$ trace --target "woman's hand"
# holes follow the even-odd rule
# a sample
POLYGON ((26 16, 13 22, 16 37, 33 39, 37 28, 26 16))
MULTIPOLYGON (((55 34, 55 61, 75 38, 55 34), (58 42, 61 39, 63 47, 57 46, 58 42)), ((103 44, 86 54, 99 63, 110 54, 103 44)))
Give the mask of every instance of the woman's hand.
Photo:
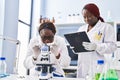
POLYGON ((33 57, 32 57, 34 61, 36 61, 40 53, 40 47, 38 46, 34 46, 32 49, 33 53, 33 57))
POLYGON ((91 50, 96 50, 97 46, 95 43, 85 42, 82 43, 82 44, 86 50, 93 51, 91 50))
POLYGON ((34 54, 38 55, 40 52, 40 47, 39 46, 35 46, 34 48, 33 46, 33 50, 34 54))
POLYGON ((37 45, 32 48, 33 52, 34 58, 37 58, 39 56, 40 52, 40 46, 37 45))
POLYGON ((51 46, 50 44, 50 50, 56 57, 56 59, 59 59, 60 57, 60 49, 56 44, 52 44, 51 46))

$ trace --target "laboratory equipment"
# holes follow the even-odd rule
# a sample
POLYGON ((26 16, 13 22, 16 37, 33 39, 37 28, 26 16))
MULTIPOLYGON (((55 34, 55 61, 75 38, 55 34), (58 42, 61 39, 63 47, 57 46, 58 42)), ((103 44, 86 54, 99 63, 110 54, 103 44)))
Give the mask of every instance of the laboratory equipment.
POLYGON ((97 66, 95 71, 94 80, 99 80, 99 79, 104 67, 104 60, 97 60, 97 66))
POLYGON ((5 77, 6 73, 6 71, 7 65, 5 61, 7 59, 4 57, 0 57, 0 78, 5 77))
POLYGON ((115 69, 109 69, 106 71, 102 70, 104 71, 100 74, 100 76, 98 80, 119 80, 118 75, 115 69))
POLYGON ((36 63, 37 69, 38 72, 39 70, 39 79, 42 80, 47 80, 51 78, 52 78, 53 74, 51 73, 56 69, 52 66, 55 65, 55 61, 56 59, 54 55, 54 53, 53 55, 50 51, 50 46, 49 46, 46 44, 45 44, 41 47, 40 51, 41 49, 41 52, 39 56, 38 57, 38 62, 36 63))
POLYGON ((115 64, 110 64, 114 61, 112 61, 112 57, 113 53, 112 55, 110 54, 106 54, 104 55, 105 57, 105 61, 106 59, 105 65, 104 65, 102 73, 101 72, 99 80, 118 80, 118 75, 115 69, 114 69, 110 66, 115 64))

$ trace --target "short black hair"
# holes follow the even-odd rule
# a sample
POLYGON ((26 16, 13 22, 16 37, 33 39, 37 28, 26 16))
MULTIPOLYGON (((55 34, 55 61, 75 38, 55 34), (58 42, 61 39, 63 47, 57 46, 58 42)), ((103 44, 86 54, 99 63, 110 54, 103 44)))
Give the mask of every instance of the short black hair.
POLYGON ((51 30, 54 34, 56 33, 56 29, 54 24, 51 22, 45 22, 41 24, 38 29, 39 34, 41 33, 39 32, 43 29, 47 29, 51 30))

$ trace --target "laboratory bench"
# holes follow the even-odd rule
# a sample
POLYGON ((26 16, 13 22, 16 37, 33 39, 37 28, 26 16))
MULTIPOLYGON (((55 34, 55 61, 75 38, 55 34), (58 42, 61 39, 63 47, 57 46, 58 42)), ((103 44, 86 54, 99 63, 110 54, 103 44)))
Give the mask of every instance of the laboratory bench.
MULTIPOLYGON (((27 76, 20 75, 16 75, 12 74, 8 76, 3 78, 0 78, 0 80, 39 80, 39 77, 37 76, 31 76, 25 75, 27 76)), ((48 80, 85 80, 87 79, 79 78, 64 78, 61 77, 57 78, 52 78, 48 80)), ((120 80, 120 79, 119 78, 119 80, 120 80)))
MULTIPOLYGON (((15 75, 15 74, 11 74, 7 76, 8 77, 0 78, 0 80, 39 80, 39 77, 38 76, 30 76, 30 75, 15 75)), ((75 78, 75 77, 65 77, 65 78, 62 78, 62 77, 56 77, 56 78, 52 78, 48 80, 87 80, 83 78, 75 78)), ((120 78, 120 70, 117 70, 118 73, 118 76, 120 78)), ((120 80, 120 79, 119 79, 120 80)))
MULTIPOLYGON (((70 67, 66 67, 62 69, 66 72, 66 77, 64 78, 60 77, 62 78, 58 77, 60 78, 53 78, 48 80, 86 80, 82 78, 76 78, 77 72, 76 74, 77 68, 77 66, 68 66, 70 67)), ((34 76, 24 75, 26 76, 20 75, 10 74, 9 76, 2 78, 0 78, 0 80, 39 80, 39 77, 38 76, 34 76)), ((118 72, 118 77, 120 78, 120 68, 116 68, 117 74, 118 72)), ((120 80, 120 79, 119 79, 119 80, 120 80)))
MULTIPOLYGON (((27 76, 15 75, 12 74, 8 76, 0 79, 1 80, 39 80, 39 77, 35 76, 29 76, 25 75, 27 76)), ((58 77, 60 78, 53 78, 48 80, 86 80, 82 78, 77 79, 79 78, 62 78, 58 77)))

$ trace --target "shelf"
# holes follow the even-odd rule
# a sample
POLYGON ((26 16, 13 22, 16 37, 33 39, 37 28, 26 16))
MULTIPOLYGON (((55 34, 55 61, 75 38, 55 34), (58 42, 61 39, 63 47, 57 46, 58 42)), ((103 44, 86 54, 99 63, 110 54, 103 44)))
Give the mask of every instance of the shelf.
POLYGON ((58 23, 60 24, 54 24, 57 26, 68 26, 71 25, 69 26, 76 25, 82 25, 86 23, 60 23, 62 24, 58 23))
MULTIPOLYGON (((86 24, 84 22, 82 23, 55 23, 55 25, 60 25, 58 26, 65 25, 77 25, 86 24)), ((115 22, 106 22, 112 25, 114 25, 115 22)), ((120 23, 120 22, 116 22, 119 23, 120 23)))

